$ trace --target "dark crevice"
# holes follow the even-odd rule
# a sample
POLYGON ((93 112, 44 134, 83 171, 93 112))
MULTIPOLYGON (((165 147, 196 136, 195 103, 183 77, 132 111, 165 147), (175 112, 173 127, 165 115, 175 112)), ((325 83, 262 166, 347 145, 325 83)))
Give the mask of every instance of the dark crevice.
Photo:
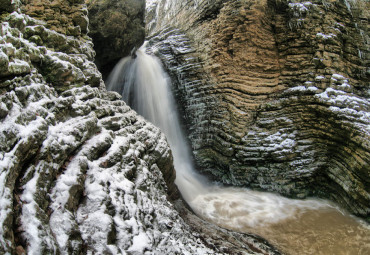
MULTIPOLYGON (((29 168, 36 164, 38 160, 32 155, 25 159, 25 161, 21 169, 18 174, 18 177, 16 178, 13 193, 13 225, 14 245, 15 249, 16 247, 17 254, 22 254, 21 251, 26 251, 27 247, 27 240, 23 237, 24 227, 27 227, 22 225, 20 217, 22 213, 22 208, 23 204, 20 198, 23 192, 23 184, 24 186, 30 177, 31 179, 31 173, 28 173, 28 176, 24 176, 29 168)), ((36 154, 37 155, 39 154, 40 148, 36 154)))
POLYGON ((216 2, 217 1, 213 0, 214 1, 217 3, 211 4, 213 5, 208 5, 208 8, 205 8, 204 11, 202 11, 198 20, 199 23, 212 20, 216 18, 220 14, 221 10, 223 7, 223 1, 220 1, 216 2))

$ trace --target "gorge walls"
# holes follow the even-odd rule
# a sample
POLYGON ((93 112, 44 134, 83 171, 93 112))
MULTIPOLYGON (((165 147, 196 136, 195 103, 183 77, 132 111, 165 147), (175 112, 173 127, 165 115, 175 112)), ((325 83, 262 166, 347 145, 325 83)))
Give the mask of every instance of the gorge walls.
MULTIPOLYGON (((277 254, 263 241, 253 236, 238 235, 221 247, 217 247, 218 232, 224 235, 228 232, 211 225, 213 237, 200 234, 184 222, 168 199, 177 199, 177 190, 173 183, 175 176, 170 148, 163 133, 134 112, 122 101, 117 93, 107 92, 100 73, 93 61, 95 56, 88 30, 87 8, 83 1, 74 0, 62 1, 0 1, 0 194, 0 254, 127 254, 205 254, 222 253, 262 251, 266 254, 277 254), (239 239, 248 240, 241 248, 239 239)), ((198 225, 201 220, 193 216, 198 225)))
MULTIPOLYGON (((280 254, 258 236, 231 232, 199 219, 179 199, 173 204, 169 202, 179 197, 174 181, 175 177, 172 153, 162 132, 128 107, 117 93, 107 91, 96 62, 103 70, 143 41, 143 0, 96 1, 74 0, 0 0, 0 254, 145 254, 280 254), (90 35, 98 39, 96 44, 97 56, 90 35)), ((342 204, 358 215, 369 217, 369 94, 368 3, 360 1, 321 1, 309 2, 221 0, 171 1, 148 1, 148 24, 150 51, 161 58, 172 79, 198 166, 223 183, 276 191, 291 196, 318 195, 328 197, 342 204)))
POLYGON ((254 1, 213 1, 197 0, 179 1, 153 0, 147 6, 147 26, 151 51, 161 58, 174 83, 174 89, 180 103, 196 161, 199 167, 224 183, 273 191, 290 196, 303 198, 312 195, 330 198, 358 215, 369 219, 370 208, 369 159, 370 154, 369 131, 370 120, 369 83, 369 3, 365 1, 254 1))

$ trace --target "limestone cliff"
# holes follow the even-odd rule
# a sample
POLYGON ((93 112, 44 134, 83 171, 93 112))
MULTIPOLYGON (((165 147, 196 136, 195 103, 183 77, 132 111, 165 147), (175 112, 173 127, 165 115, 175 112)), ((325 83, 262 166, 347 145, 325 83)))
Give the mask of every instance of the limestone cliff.
POLYGON ((369 45, 369 1, 298 1, 276 0, 180 1, 154 0, 147 6, 147 22, 152 52, 161 58, 170 74, 187 123, 188 133, 198 165, 217 179, 229 184, 259 188, 301 198, 311 195, 331 198, 356 214, 370 219, 370 159, 369 45))
POLYGON ((83 1, 74 0, 62 1, 1 1, 0 46, 0 254, 203 254, 252 253, 279 254, 262 240, 251 235, 237 235, 212 226, 208 227, 210 235, 198 234, 202 221, 190 213, 197 228, 191 227, 185 223, 167 197, 176 198, 176 189, 173 183, 175 176, 171 152, 163 133, 134 112, 122 101, 117 93, 106 91, 100 74, 93 61, 95 55, 91 40, 87 35, 88 27, 87 9, 83 1))

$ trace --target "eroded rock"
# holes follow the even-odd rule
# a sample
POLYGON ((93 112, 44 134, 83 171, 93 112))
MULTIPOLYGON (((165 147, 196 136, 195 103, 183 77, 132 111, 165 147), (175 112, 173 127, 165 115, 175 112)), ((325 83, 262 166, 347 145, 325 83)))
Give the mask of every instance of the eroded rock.
POLYGON ((25 1, 20 9, 32 15, 16 12, 2 16, 0 35, 1 69, 0 78, 0 254, 89 254, 119 254, 123 253, 140 254, 148 253, 153 254, 218 254, 216 250, 198 236, 182 219, 169 201, 169 197, 177 198, 172 155, 165 137, 160 130, 139 116, 123 102, 118 94, 106 91, 101 76, 93 62, 94 53, 90 39, 82 34, 72 36, 69 29, 73 25, 83 26, 84 22, 68 19, 77 13, 85 13, 82 1, 66 1, 25 1), (61 11, 60 15, 53 16, 57 10, 61 11))
POLYGON ((368 218, 370 213, 369 202, 369 142, 369 70, 368 1, 325 2, 321 1, 175 1, 157 0, 148 6, 147 15, 148 30, 153 53, 160 57, 172 77, 175 91, 187 122, 189 136, 198 165, 216 179, 228 184, 260 188, 295 197, 319 196, 328 197, 344 206, 355 214, 368 218))

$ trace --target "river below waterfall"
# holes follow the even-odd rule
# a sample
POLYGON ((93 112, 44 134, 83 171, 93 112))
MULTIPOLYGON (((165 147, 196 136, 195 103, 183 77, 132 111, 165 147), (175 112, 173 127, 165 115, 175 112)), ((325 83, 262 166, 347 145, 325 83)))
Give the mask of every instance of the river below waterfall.
POLYGON ((220 187, 215 187, 210 189, 208 193, 199 195, 191 204, 196 213, 205 219, 222 227, 240 232, 258 234, 266 239, 280 250, 287 254, 300 254, 345 255, 370 254, 370 228, 368 224, 342 210, 329 201, 315 199, 299 200, 286 198, 275 194, 238 188, 220 187))
POLYGON ((141 115, 162 129, 166 136, 173 152, 175 169, 177 176, 175 182, 185 200, 199 216, 222 227, 240 232, 253 233, 257 234, 268 240, 283 252, 289 254, 347 254, 351 255, 370 254, 370 225, 354 217, 327 201, 318 199, 296 200, 265 192, 259 192, 241 188, 222 187, 208 182, 205 178, 194 171, 191 154, 181 127, 176 105, 170 87, 170 80, 164 71, 158 59, 145 53, 145 46, 136 52, 135 58, 129 57, 123 59, 116 65, 107 82, 107 88, 122 94, 124 100, 141 115))

